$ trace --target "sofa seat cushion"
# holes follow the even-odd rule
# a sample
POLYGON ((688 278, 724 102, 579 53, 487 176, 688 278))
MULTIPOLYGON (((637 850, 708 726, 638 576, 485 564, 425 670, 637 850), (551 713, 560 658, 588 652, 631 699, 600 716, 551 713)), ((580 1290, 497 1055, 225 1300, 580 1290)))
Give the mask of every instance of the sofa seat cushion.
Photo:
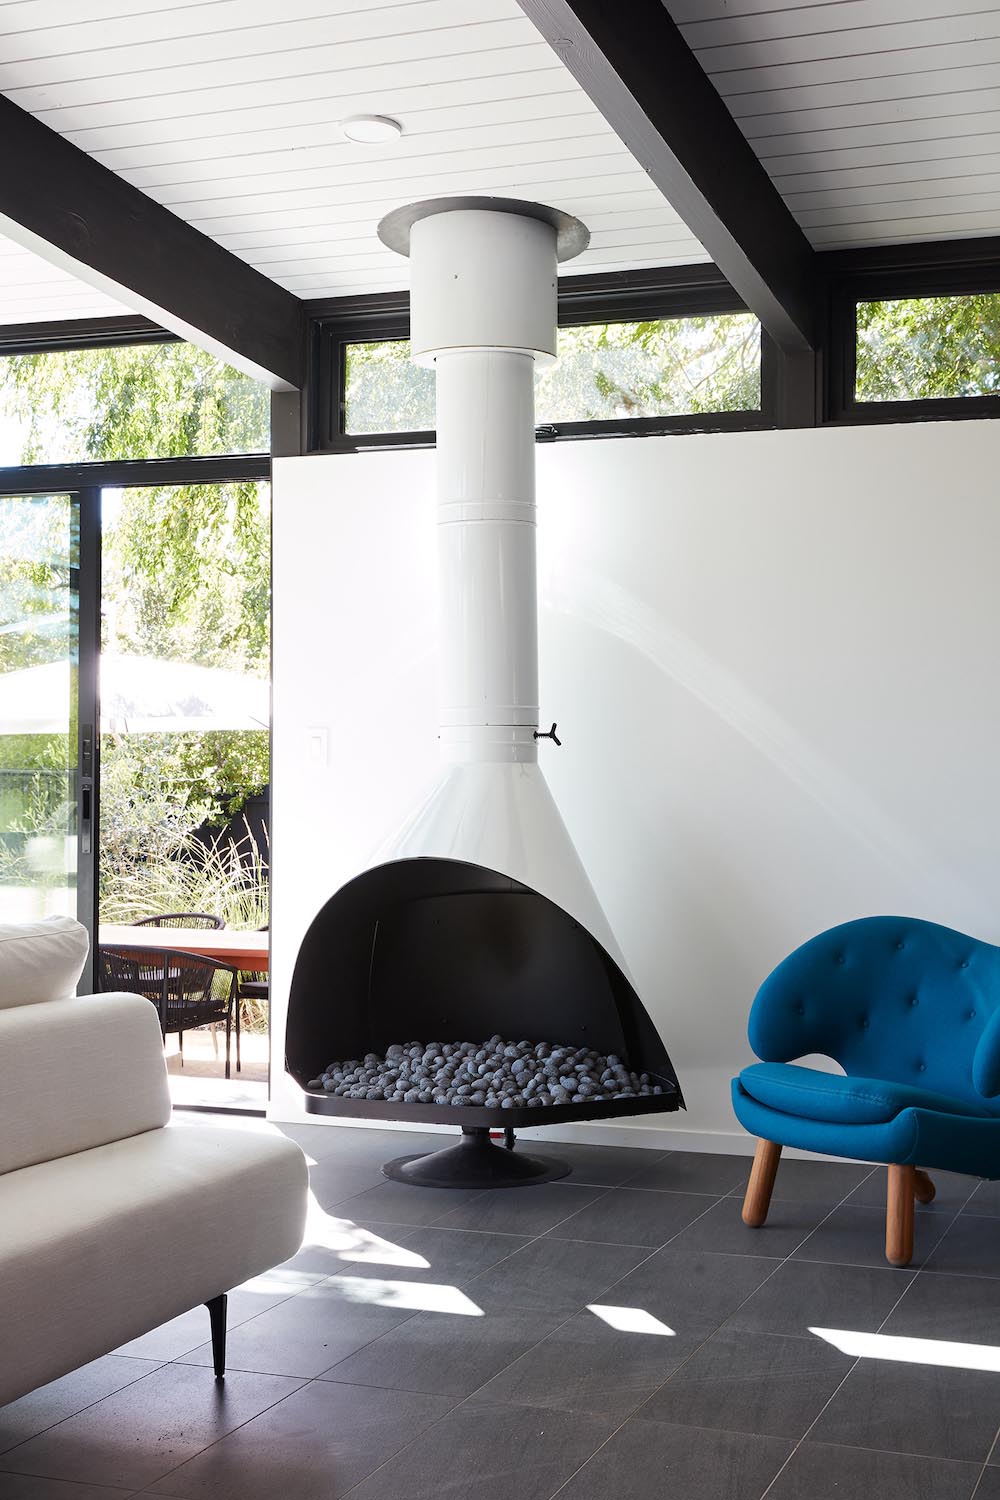
POLYGON ((760 1103, 789 1115, 838 1124, 877 1124, 891 1121, 904 1109, 914 1107, 974 1118, 994 1118, 993 1111, 983 1106, 910 1085, 890 1081, 828 1073, 794 1064, 759 1063, 741 1070, 740 1081, 744 1090, 760 1103))
POLYGON ((291 1257, 301 1245, 307 1197, 307 1169, 302 1150, 278 1133, 180 1124, 150 1131, 83 1152, 17 1170, 0 1177, 0 1404, 103 1354, 291 1257))

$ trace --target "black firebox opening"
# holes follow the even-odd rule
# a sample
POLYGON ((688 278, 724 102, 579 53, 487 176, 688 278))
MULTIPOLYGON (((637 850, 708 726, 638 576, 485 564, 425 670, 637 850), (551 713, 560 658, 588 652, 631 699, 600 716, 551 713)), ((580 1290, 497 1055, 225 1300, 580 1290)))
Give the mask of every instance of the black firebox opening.
POLYGON ((300 948, 290 994, 286 1044, 287 1069, 307 1093, 307 1107, 323 1113, 443 1122, 470 1127, 515 1126, 679 1108, 683 1102, 675 1073, 659 1034, 629 981, 599 942, 564 910, 523 884, 483 867, 453 860, 421 858, 391 862, 366 871, 340 889, 317 914, 300 948), (496 1032, 506 1038, 567 1044, 621 1057, 630 1068, 649 1074, 664 1090, 654 1098, 608 1100, 509 1110, 346 1099, 308 1090, 308 1084, 332 1061, 384 1054, 390 1045, 416 1040, 442 1042, 482 1041, 496 1032))

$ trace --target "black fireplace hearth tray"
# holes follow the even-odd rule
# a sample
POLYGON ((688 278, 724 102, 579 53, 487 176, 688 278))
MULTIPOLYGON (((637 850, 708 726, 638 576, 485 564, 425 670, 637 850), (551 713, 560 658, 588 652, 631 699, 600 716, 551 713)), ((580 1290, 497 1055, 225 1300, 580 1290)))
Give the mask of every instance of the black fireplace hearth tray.
POLYGON ((584 1120, 594 1120, 675 1111, 684 1103, 673 1080, 649 1071, 650 1082, 662 1086, 662 1094, 574 1103, 505 1108, 474 1105, 447 1106, 430 1103, 398 1103, 336 1096, 321 1090, 305 1090, 305 1109, 310 1113, 379 1120, 412 1121, 414 1125, 435 1124, 453 1124, 457 1127, 478 1127, 494 1129, 519 1128, 584 1120))

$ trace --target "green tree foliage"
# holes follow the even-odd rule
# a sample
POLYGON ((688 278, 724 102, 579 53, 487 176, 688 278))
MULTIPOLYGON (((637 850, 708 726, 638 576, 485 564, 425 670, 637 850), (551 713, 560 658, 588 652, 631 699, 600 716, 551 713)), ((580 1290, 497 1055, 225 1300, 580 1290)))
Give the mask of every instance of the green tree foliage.
MULTIPOLYGON (((124 492, 116 524, 105 529, 105 598, 122 602, 116 623, 121 649, 267 674, 269 591, 269 504, 267 488, 254 482, 174 488, 148 486, 124 492)), ((0 360, 0 414, 21 432, 20 463, 131 459, 266 451, 269 446, 268 394, 264 388, 196 347, 182 342, 39 353, 0 360)))
MULTIPOLYGON (((536 412, 538 422, 561 422, 758 409, 760 404, 760 328, 754 316, 744 313, 566 327, 559 329, 559 363, 538 373, 536 384, 536 412)), ((349 345, 346 377, 347 430, 352 433, 429 430, 434 426, 434 372, 412 365, 408 340, 349 345)))
POLYGON ((184 343, 164 343, 50 352, 12 357, 1 362, 0 391, 4 416, 20 425, 23 464, 150 458, 268 451, 268 395, 264 388, 195 346, 184 343))
POLYGON ((209 810, 208 803, 191 796, 191 787, 184 763, 186 735, 138 734, 112 740, 106 735, 102 744, 100 834, 102 916, 108 899, 114 899, 117 886, 137 865, 155 867, 167 860, 204 820, 209 810))
POLYGON ((241 811, 248 797, 261 792, 269 783, 270 765, 269 733, 265 730, 244 731, 211 731, 174 736, 178 743, 188 805, 206 809, 205 819, 213 825, 221 825, 241 811))
POLYGON ((971 295, 929 297, 859 302, 857 309, 857 400, 884 401, 1000 394, 1000 292, 971 295))
POLYGON ((558 362, 552 369, 540 372, 536 387, 536 409, 539 422, 602 420, 757 409, 760 404, 760 328, 752 314, 740 313, 560 328, 558 362))
POLYGON ((0 735, 0 885, 26 885, 50 887, 65 883, 65 837, 75 830, 74 784, 70 769, 70 736, 66 734, 31 735, 0 735))
POLYGON ((77 520, 67 496, 40 496, 36 497, 0 497, 0 674, 65 659, 72 632, 71 610, 75 608, 75 591, 70 590, 71 570, 78 558, 77 520))
MULTIPOLYGON (((106 496, 103 553, 104 646, 127 655, 154 656, 267 677, 269 670, 270 487, 254 482, 178 487, 146 485, 106 496)), ((133 459, 266 451, 269 446, 269 400, 267 390, 190 344, 164 343, 36 354, 0 360, 0 431, 20 445, 11 458, 22 463, 133 459)), ((154 862, 207 815, 221 823, 268 780, 268 738, 266 730, 169 736, 104 737, 102 748, 104 872, 108 880, 129 861, 154 862)), ((0 625, 17 626, 0 634, 0 673, 66 658, 69 502, 0 501, 0 625)), ((15 826, 38 821, 42 812, 35 796, 15 826)))
POLYGON ((400 431, 409 432, 429 430, 434 426, 435 384, 433 370, 415 366, 410 359, 409 340, 384 340, 378 342, 348 345, 345 378, 346 431, 357 434, 400 431))
POLYGON ((145 487, 123 490, 115 519, 105 527, 103 548, 105 645, 129 655, 154 656, 267 677, 269 669, 270 528, 269 485, 251 482, 177 488, 145 487))
MULTIPOLYGON (((22 708, 23 687, 4 682, 6 674, 40 668, 75 658, 77 595, 72 572, 79 558, 75 514, 66 496, 0 498, 0 691, 5 692, 6 711, 0 711, 0 730, 10 727, 22 708)), ((53 721, 63 712, 67 729, 61 733, 0 733, 0 885, 31 885, 37 889, 65 884, 65 838, 74 828, 75 806, 70 768, 76 761, 76 725, 72 695, 64 687, 65 701, 53 703, 53 721)), ((70 678, 56 678, 68 685, 70 678)))
MULTIPOLYGON (((194 835, 211 811, 210 796, 216 782, 197 782, 200 748, 191 742, 210 737, 148 733, 123 737, 103 759, 101 785, 101 920, 124 923, 170 911, 200 911, 221 916, 229 927, 255 929, 267 924, 269 896, 267 847, 259 848, 248 832, 240 841, 206 842, 194 835)), ((256 1016, 260 1029, 266 1029, 266 1008, 256 1016)), ((250 759, 260 752, 260 735, 249 750, 250 759)), ((0 880, 4 868, 0 843, 0 880)), ((262 751, 266 762, 266 734, 262 751)))

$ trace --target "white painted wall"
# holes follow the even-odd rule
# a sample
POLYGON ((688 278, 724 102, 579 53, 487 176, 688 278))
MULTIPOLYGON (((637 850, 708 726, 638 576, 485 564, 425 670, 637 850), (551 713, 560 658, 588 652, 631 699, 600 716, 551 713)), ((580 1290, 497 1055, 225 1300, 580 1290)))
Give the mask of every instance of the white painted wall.
MULTIPOLYGON (((542 748, 549 779, 646 1002, 667 1043, 688 1098, 689 1112, 651 1122, 701 1147, 744 1148, 729 1107, 729 1079, 749 1058, 744 1021, 758 983, 793 946, 824 927, 865 913, 909 912, 1000 941, 999 694, 1000 424, 975 422, 562 444, 538 447, 542 718, 558 720, 564 748, 542 748)), ((296 945, 316 909, 402 820, 435 769, 432 452, 280 459, 274 466, 274 1024, 278 1038, 296 945), (329 764, 309 763, 308 727, 329 728, 329 764)), ((276 1085, 274 1111, 286 1118, 298 1108, 298 1091, 286 1078, 276 1085)), ((643 1123, 566 1130, 619 1140, 643 1123)))

